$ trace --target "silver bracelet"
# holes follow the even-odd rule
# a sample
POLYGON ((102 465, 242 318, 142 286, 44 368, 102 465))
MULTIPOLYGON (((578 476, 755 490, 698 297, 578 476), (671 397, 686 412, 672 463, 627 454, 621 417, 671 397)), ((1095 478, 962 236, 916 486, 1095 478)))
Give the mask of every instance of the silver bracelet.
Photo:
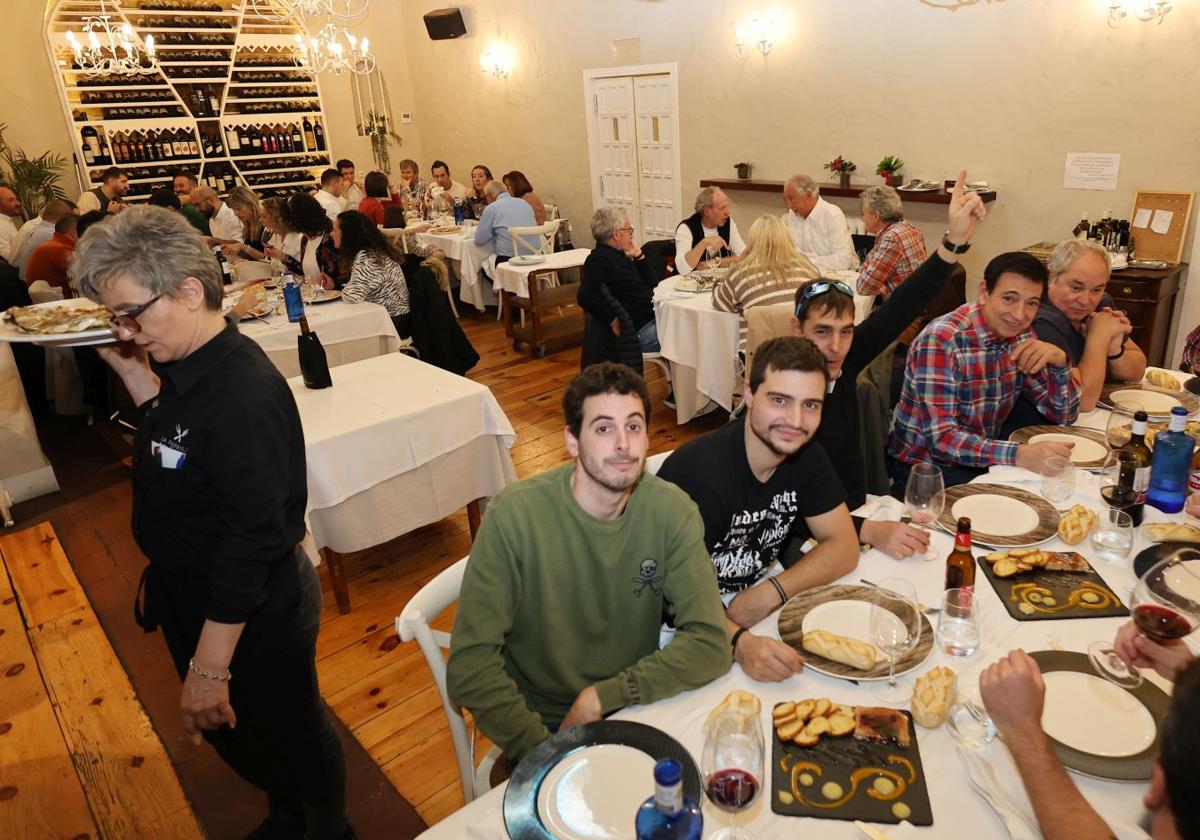
POLYGON ((232 676, 231 672, 227 669, 224 675, 220 675, 202 670, 196 666, 194 658, 189 660, 188 667, 190 671, 204 678, 219 681, 227 682, 231 680, 232 676))

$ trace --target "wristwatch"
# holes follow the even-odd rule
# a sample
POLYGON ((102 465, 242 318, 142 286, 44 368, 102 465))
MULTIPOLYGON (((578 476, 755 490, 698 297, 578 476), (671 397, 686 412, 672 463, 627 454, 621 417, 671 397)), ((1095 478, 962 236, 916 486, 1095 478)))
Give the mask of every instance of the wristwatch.
POLYGON ((962 254, 969 250, 971 246, 969 242, 958 245, 951 243, 948 238, 949 231, 946 231, 941 242, 942 247, 951 253, 956 254, 962 254))

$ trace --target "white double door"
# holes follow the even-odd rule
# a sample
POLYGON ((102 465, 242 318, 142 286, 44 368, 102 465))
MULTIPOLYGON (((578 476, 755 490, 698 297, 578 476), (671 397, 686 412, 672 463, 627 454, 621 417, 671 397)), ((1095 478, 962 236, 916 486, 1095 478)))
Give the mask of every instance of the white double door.
POLYGON ((627 209, 637 243, 658 239, 673 239, 675 229, 683 215, 680 198, 677 99, 674 72, 651 72, 642 74, 587 77, 585 82, 594 203, 598 206, 608 205, 627 209))

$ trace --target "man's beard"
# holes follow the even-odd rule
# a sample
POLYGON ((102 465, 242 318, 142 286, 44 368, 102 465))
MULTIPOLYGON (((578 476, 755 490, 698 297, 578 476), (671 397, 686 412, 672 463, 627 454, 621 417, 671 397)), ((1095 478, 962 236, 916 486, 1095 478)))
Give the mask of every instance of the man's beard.
POLYGON ((633 473, 627 478, 623 477, 619 479, 609 479, 602 475, 603 465, 595 463, 588 454, 581 450, 578 459, 578 464, 593 481, 611 492, 621 493, 633 486, 641 476, 642 470, 633 473))
POLYGON ((811 440, 811 433, 802 429, 798 429, 804 436, 796 442, 795 448, 790 451, 782 449, 771 440, 769 434, 770 428, 762 432, 753 421, 753 412, 748 418, 748 420, 751 430, 760 441, 774 454, 784 458, 791 456, 811 440))

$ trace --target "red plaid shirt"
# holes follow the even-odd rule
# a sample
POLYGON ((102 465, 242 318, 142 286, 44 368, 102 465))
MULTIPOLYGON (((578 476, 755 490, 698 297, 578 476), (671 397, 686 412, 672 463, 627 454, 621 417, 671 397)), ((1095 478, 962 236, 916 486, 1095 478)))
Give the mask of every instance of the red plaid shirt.
POLYGON ((977 303, 969 303, 927 325, 908 351, 904 381, 888 448, 891 454, 909 465, 932 459, 935 463, 985 467, 995 464, 1014 464, 1018 444, 994 438, 1023 390, 1043 414, 1060 425, 1073 422, 1079 413, 1079 389, 1068 366, 1047 365, 1037 375, 1025 376, 1012 361, 1009 353, 1019 344, 1036 338, 1031 329, 1011 339, 1003 339, 986 326, 977 303))
POLYGON ((877 236, 875 243, 862 265, 857 282, 857 290, 860 295, 886 295, 911 275, 927 257, 924 239, 919 230, 908 222, 901 220, 887 225, 877 236))

